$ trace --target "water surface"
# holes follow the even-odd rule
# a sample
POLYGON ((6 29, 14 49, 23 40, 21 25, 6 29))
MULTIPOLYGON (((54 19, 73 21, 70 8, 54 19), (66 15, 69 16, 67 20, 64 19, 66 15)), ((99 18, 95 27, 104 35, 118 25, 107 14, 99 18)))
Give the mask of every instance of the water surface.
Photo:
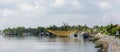
POLYGON ((91 42, 83 40, 83 38, 82 37, 78 39, 64 38, 62 37, 61 39, 60 37, 58 38, 42 37, 3 37, 1 34, 0 37, 0 52, 97 52, 96 48, 94 48, 95 44, 91 42))

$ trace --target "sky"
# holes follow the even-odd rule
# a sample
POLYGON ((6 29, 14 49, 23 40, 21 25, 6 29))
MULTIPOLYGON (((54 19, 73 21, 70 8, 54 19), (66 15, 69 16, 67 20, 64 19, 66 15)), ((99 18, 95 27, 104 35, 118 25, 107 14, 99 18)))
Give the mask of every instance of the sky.
POLYGON ((51 25, 55 25, 59 26, 63 24, 64 23, 68 23, 70 25, 85 25, 85 24, 91 27, 95 25, 107 25, 111 23, 116 24, 120 24, 120 0, 0 0, 0 29, 2 29, 10 27, 15 27, 19 26, 30 27, 45 26, 46 27, 51 25))

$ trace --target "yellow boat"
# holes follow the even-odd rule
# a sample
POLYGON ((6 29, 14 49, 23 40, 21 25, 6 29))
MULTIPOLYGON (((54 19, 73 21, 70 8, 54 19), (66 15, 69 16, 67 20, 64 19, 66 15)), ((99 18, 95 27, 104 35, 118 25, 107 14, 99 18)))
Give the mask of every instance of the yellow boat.
POLYGON ((79 30, 69 30, 67 31, 63 30, 65 31, 57 30, 49 30, 47 31, 57 36, 68 36, 77 32, 79 30))

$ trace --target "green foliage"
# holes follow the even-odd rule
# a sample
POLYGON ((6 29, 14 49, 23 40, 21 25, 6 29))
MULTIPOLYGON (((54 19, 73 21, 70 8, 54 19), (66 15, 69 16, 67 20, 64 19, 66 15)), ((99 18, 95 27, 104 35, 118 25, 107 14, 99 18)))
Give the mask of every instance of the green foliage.
POLYGON ((103 48, 103 45, 101 44, 99 44, 94 47, 96 48, 103 48))
POLYGON ((3 33, 8 34, 16 34, 16 36, 23 36, 24 33, 30 33, 32 35, 37 36, 42 32, 47 32, 47 30, 63 30, 61 31, 66 30, 64 31, 69 30, 67 31, 72 30, 86 31, 91 32, 91 29, 87 26, 86 25, 82 26, 81 25, 75 26, 70 26, 67 24, 63 23, 63 25, 59 27, 58 27, 55 25, 45 28, 46 27, 40 27, 40 26, 36 28, 28 28, 22 27, 10 28, 4 29, 3 33))
POLYGON ((18 36, 23 36, 24 33, 30 33, 32 35, 38 36, 39 34, 39 33, 43 32, 47 32, 47 30, 75 30, 84 31, 90 33, 96 33, 101 32, 99 33, 106 34, 112 36, 116 33, 116 31, 120 32, 120 26, 118 24, 114 25, 112 24, 105 26, 97 26, 97 25, 92 28, 88 27, 87 25, 81 26, 82 25, 74 26, 75 25, 71 26, 65 23, 63 23, 63 25, 59 27, 55 25, 50 26, 45 28, 46 27, 40 27, 40 26, 36 28, 28 28, 22 27, 10 28, 4 29, 3 33, 8 34, 16 34, 18 36))
POLYGON ((95 42, 100 39, 98 38, 95 38, 88 40, 91 41, 95 42))
POLYGON ((96 27, 93 27, 97 29, 97 33, 98 32, 112 36, 115 35, 116 31, 120 32, 120 26, 117 24, 113 25, 115 24, 110 24, 106 26, 94 26, 96 27))

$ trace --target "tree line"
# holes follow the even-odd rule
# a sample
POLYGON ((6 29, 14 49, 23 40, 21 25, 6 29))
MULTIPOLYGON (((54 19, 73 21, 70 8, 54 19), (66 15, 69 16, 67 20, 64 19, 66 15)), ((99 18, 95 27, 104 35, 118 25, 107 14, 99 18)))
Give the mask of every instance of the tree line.
POLYGON ((6 34, 15 34, 17 36, 23 36, 24 33, 29 33, 34 36, 38 36, 40 34, 38 33, 47 32, 47 30, 53 30, 66 31, 73 30, 84 31, 90 33, 100 33, 109 35, 113 35, 117 32, 115 31, 119 31, 120 33, 120 26, 117 24, 113 25, 115 24, 111 24, 104 26, 97 26, 91 27, 93 28, 86 26, 88 25, 82 25, 84 26, 80 25, 75 26, 73 25, 71 26, 67 24, 63 23, 63 25, 59 27, 55 25, 54 25, 47 27, 42 27, 38 26, 37 28, 29 28, 21 27, 11 28, 7 28, 3 30, 3 33, 6 34))
POLYGON ((111 22, 111 24, 104 26, 94 26, 94 29, 97 29, 97 32, 101 32, 100 33, 112 36, 114 36, 118 30, 119 34, 120 32, 120 25, 116 24, 112 24, 111 22))

